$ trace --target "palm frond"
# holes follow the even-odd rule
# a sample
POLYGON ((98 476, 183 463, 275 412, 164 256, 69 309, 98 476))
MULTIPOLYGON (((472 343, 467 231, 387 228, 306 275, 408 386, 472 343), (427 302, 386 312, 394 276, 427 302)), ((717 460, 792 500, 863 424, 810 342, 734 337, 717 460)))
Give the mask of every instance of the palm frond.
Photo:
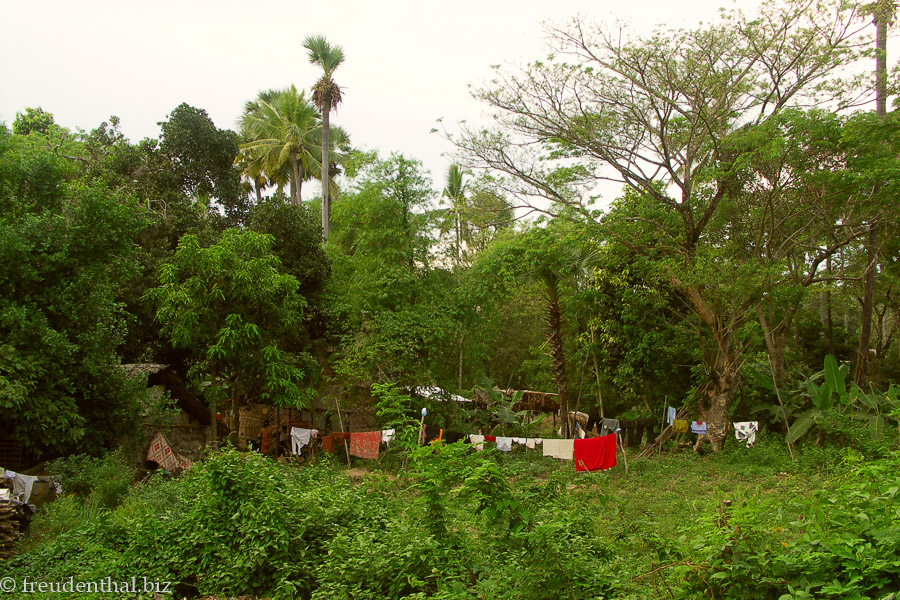
POLYGON ((324 36, 320 35, 308 36, 304 41, 303 45, 308 51, 308 56, 310 63, 321 65, 325 73, 325 77, 330 79, 331 75, 334 71, 344 60, 344 54, 341 46, 331 45, 324 36))

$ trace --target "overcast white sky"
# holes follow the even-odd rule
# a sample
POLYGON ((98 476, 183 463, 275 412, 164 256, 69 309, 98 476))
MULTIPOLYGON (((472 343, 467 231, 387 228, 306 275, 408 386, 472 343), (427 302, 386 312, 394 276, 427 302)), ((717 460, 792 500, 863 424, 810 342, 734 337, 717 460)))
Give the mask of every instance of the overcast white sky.
POLYGON ((346 62, 336 71, 335 80, 344 88, 345 102, 331 121, 345 127, 356 146, 388 153, 395 150, 422 161, 431 172, 435 189, 442 189, 452 146, 431 130, 440 116, 449 130, 460 120, 478 121, 483 107, 469 96, 468 84, 478 84, 490 78, 490 65, 523 63, 546 55, 541 22, 564 22, 579 13, 595 21, 624 20, 638 31, 649 32, 654 25, 689 26, 713 18, 720 6, 738 7, 752 13, 758 0, 690 0, 683 2, 648 0, 615 3, 581 0, 462 0, 452 3, 427 0, 307 1, 157 0, 153 2, 82 0, 48 1, 0 0, 0 120, 11 125, 17 111, 39 106, 55 115, 57 124, 91 130, 112 115, 120 116, 123 133, 134 142, 159 135, 158 123, 181 102, 205 109, 219 128, 234 128, 244 103, 260 90, 295 85, 306 90, 319 77, 320 69, 309 64, 301 42, 307 35, 322 34, 345 50, 346 62))

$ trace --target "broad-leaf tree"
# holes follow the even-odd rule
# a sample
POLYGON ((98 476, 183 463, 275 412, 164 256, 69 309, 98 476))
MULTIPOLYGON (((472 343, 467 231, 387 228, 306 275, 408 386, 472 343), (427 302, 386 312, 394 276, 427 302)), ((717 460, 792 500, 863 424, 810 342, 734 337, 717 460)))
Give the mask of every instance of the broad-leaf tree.
MULTIPOLYGON (((739 13, 726 13, 721 22, 688 30, 660 31, 647 38, 628 38, 576 19, 570 27, 551 30, 556 52, 547 62, 531 64, 517 74, 504 75, 476 94, 496 110, 498 128, 490 131, 465 130, 457 142, 472 167, 493 169, 523 203, 539 197, 592 218, 590 198, 598 181, 615 180, 634 192, 622 223, 639 228, 615 239, 651 259, 689 303, 710 334, 713 345, 706 359, 707 380, 701 396, 703 418, 710 423, 708 437, 716 450, 722 446, 732 397, 739 384, 741 345, 738 334, 758 301, 760 290, 752 276, 756 272, 731 234, 732 210, 741 208, 746 181, 741 179, 747 131, 764 124, 791 105, 834 99, 838 72, 854 55, 861 23, 852 8, 792 2, 784 5, 766 5, 760 18, 750 20, 739 13)), ((547 202, 533 206, 547 212, 547 202)))
POLYGON ((111 446, 133 431, 140 411, 138 393, 118 368, 117 348, 123 338, 128 320, 119 294, 135 276, 134 241, 146 224, 145 213, 131 196, 106 189, 99 181, 86 184, 76 181, 78 163, 57 156, 34 138, 46 135, 34 129, 26 136, 11 135, 0 125, 0 420, 1 438, 21 444, 33 458, 67 452, 95 452, 111 446))
MULTIPOLYGON (((203 247, 196 236, 184 235, 172 261, 163 266, 160 277, 160 286, 148 291, 145 297, 157 306, 156 318, 162 330, 174 346, 188 350, 191 355, 190 377, 196 384, 208 384, 208 398, 214 413, 216 404, 228 400, 236 420, 241 405, 258 398, 282 405, 296 404, 304 399, 303 373, 292 356, 281 349, 280 339, 300 323, 305 300, 296 292, 299 285, 296 278, 281 271, 281 262, 270 252, 275 239, 269 235, 230 229, 213 246, 203 247)), ((233 430, 237 430, 239 422, 233 421, 233 430)))

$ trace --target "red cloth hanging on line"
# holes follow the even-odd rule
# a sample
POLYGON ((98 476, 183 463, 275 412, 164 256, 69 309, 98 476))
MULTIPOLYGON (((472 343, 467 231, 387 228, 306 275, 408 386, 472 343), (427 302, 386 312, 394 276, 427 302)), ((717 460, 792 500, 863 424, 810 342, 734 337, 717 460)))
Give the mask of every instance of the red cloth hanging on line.
POLYGON ((379 454, 379 446, 381 442, 381 431, 374 431, 370 432, 354 432, 350 434, 350 442, 349 451, 352 456, 369 459, 377 459, 379 454))
POLYGON ((604 436, 574 440, 574 458, 576 465, 576 471, 591 471, 608 469, 616 466, 616 433, 604 436))

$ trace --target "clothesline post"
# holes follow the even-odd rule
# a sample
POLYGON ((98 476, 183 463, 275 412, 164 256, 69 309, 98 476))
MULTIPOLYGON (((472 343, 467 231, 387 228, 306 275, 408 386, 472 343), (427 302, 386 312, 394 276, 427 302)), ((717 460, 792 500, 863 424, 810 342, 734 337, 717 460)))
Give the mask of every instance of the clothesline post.
MULTIPOLYGON (((339 419, 339 426, 340 424, 342 434, 345 433, 340 410, 339 404, 339 400, 335 397, 335 404, 337 411, 339 419)), ((349 448, 347 442, 346 435, 344 439, 344 444, 346 453, 348 468, 352 467, 351 466, 349 448)))
POLYGON ((620 445, 622 451, 625 468, 626 474, 628 473, 627 454, 626 454, 624 445, 622 442, 623 438, 620 432, 618 430, 616 433, 617 439, 620 445))
POLYGON ((427 413, 427 410, 424 406, 421 410, 420 428, 418 440, 418 445, 422 445, 424 442, 425 436, 424 423, 424 419, 427 413))

